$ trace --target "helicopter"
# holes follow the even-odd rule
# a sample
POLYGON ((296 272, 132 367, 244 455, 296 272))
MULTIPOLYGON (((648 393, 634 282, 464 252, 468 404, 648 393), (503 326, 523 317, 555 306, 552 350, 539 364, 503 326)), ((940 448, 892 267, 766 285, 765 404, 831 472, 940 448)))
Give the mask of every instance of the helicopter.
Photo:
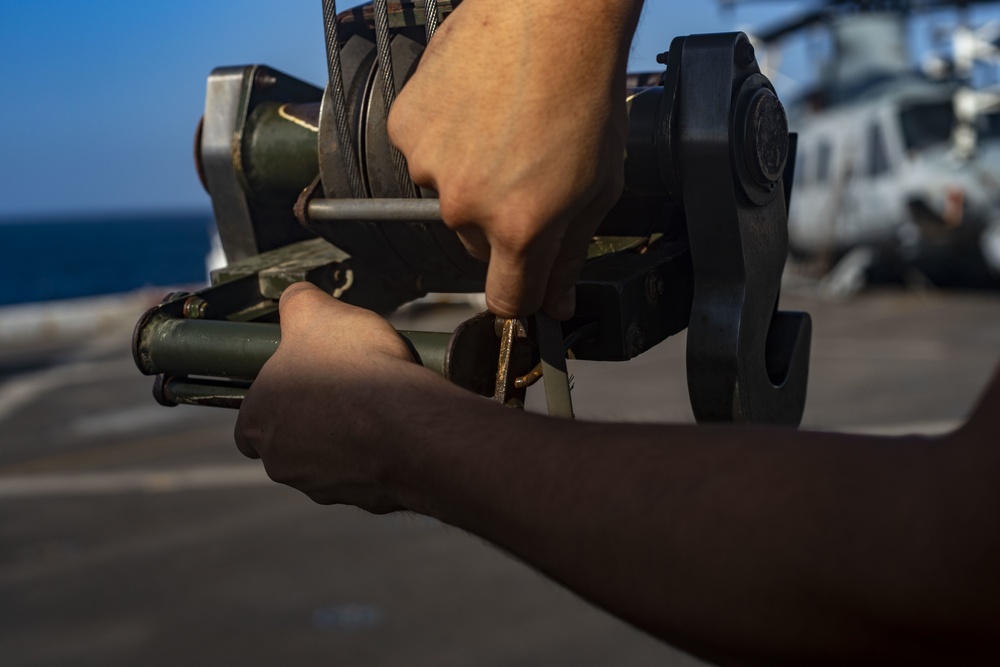
MULTIPOLYGON (((804 31, 822 28, 830 38, 831 56, 822 64, 818 79, 787 105, 790 128, 798 134, 798 152, 789 216, 790 266, 800 274, 822 275, 820 286, 831 295, 849 295, 873 281, 908 282, 915 279, 941 287, 1000 287, 1000 96, 995 88, 973 88, 971 75, 974 65, 998 59, 998 30, 975 31, 962 24, 954 31, 951 54, 927 59, 922 69, 909 60, 907 40, 909 21, 918 10, 955 9, 964 15, 972 1, 910 0, 829 0, 752 36, 767 66, 770 53, 779 51, 782 42, 804 31)), ((736 0, 727 0, 723 7, 744 4, 736 0)))

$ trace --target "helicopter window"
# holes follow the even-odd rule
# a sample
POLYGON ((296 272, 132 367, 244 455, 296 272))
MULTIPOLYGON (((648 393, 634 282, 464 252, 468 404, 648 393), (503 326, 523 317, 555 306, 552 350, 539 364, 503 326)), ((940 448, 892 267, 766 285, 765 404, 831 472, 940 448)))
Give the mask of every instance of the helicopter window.
POLYGON ((919 151, 938 144, 948 142, 951 138, 955 120, 953 105, 951 101, 914 106, 903 110, 900 115, 902 131, 907 148, 912 151, 919 151))
POLYGON ((1000 137, 1000 113, 993 112, 981 116, 976 129, 980 137, 989 137, 993 138, 1000 137))
POLYGON ((832 154, 832 149, 831 145, 828 141, 824 140, 818 144, 817 151, 817 164, 816 179, 817 183, 825 183, 829 179, 832 154))
POLYGON ((888 157, 884 135, 881 126, 876 121, 869 126, 867 140, 868 163, 867 161, 868 175, 874 177, 889 172, 891 167, 888 157))

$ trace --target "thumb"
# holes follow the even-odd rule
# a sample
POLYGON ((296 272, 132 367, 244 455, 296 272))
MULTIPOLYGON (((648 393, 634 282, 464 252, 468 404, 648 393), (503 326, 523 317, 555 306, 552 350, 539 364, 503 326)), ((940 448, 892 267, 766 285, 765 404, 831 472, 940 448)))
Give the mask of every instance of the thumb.
POLYGON ((488 308, 493 313, 502 317, 520 317, 532 314, 540 309, 545 293, 545 288, 554 259, 555 253, 535 245, 522 252, 510 252, 497 245, 491 248, 486 284, 486 295, 488 308))

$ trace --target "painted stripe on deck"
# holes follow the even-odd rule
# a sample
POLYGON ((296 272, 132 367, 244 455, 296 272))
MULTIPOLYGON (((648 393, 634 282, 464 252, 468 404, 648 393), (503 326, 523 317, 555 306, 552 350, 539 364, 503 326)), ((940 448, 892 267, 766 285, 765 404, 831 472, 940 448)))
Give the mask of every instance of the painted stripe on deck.
POLYGON ((209 466, 195 467, 165 471, 145 470, 134 470, 62 474, 28 475, 13 477, 0 477, 0 500, 9 499, 85 495, 104 495, 124 493, 163 493, 193 490, 266 486, 275 484, 267 476, 260 463, 243 463, 235 465, 209 466))
POLYGON ((880 436, 924 435, 928 436, 943 435, 956 429, 964 423, 962 420, 939 420, 935 421, 913 422, 896 424, 876 425, 863 425, 847 427, 840 427, 831 429, 838 432, 880 436))

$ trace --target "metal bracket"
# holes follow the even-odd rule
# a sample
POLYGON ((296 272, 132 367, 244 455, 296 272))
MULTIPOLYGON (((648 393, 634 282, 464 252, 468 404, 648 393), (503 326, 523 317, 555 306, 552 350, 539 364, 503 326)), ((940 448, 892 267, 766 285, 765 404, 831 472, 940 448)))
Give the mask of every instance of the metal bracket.
MULTIPOLYGON (((687 363, 689 391, 696 418, 701 422, 724 421, 798 425, 805 405, 812 321, 806 313, 777 312, 781 276, 787 254, 787 213, 782 182, 787 147, 768 145, 782 133, 780 127, 754 128, 747 101, 757 95, 766 95, 770 85, 759 73, 748 38, 741 33, 677 38, 670 48, 670 66, 680 71, 679 112, 677 134, 681 181, 694 273, 694 297, 688 334, 687 363)), ((779 104, 775 97, 765 101, 770 105, 779 104)))
MULTIPOLYGON (((204 118, 200 127, 196 148, 196 160, 206 188, 211 196, 217 225, 228 261, 240 260, 297 241, 314 237, 295 223, 292 207, 298 192, 286 202, 257 201, 251 194, 247 179, 247 167, 251 159, 245 143, 248 120, 256 109, 266 102, 283 103, 318 102, 322 95, 322 90, 276 70, 259 65, 242 67, 225 67, 214 70, 209 77, 204 118)), ((286 124, 294 131, 302 133, 302 124, 293 119, 286 124)))

